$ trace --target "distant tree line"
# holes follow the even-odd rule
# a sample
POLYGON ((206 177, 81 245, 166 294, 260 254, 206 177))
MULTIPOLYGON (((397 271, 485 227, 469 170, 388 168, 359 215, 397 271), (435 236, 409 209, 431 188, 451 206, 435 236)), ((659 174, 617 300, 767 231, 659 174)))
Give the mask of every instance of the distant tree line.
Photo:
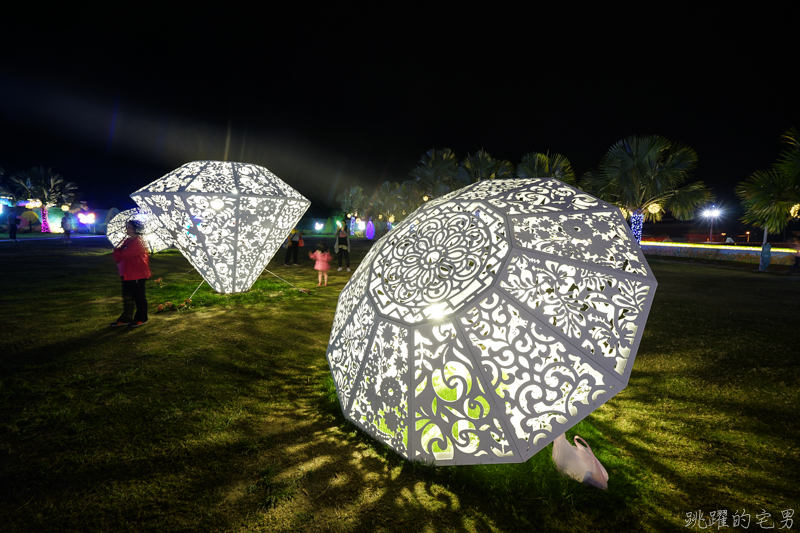
MULTIPOLYGON (((642 224, 647 221, 658 222, 667 212, 679 220, 689 220, 695 217, 699 208, 713 201, 715 195, 703 182, 692 180, 698 157, 694 149, 659 136, 630 136, 615 143, 603 157, 596 168, 587 172, 578 180, 568 158, 560 154, 533 152, 526 154, 515 167, 511 162, 494 158, 483 149, 460 160, 450 148, 428 150, 409 174, 410 178, 402 183, 385 181, 369 197, 360 186, 353 186, 336 196, 342 211, 383 221, 403 219, 425 202, 475 182, 488 179, 515 179, 554 177, 620 208, 623 215, 631 221, 631 227, 637 240, 641 239, 642 224)), ((780 233, 793 218, 800 218, 800 137, 796 128, 791 128, 782 135, 786 147, 771 170, 753 172, 751 176, 738 184, 735 190, 744 208, 743 223, 765 228, 764 242, 768 233, 780 233)))

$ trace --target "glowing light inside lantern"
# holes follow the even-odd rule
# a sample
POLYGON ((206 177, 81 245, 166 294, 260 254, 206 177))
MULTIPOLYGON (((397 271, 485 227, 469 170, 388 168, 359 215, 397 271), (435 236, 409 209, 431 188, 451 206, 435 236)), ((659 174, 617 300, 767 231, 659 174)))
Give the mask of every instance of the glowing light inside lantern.
POLYGON ((440 319, 444 317, 444 311, 447 304, 445 303, 441 303, 439 304, 431 305, 426 309, 426 313, 429 318, 436 319, 440 319))
POLYGON ((324 228, 325 224, 323 223, 315 223, 315 226, 314 226, 316 230, 321 230, 324 228))
POLYGON ((216 210, 220 210, 224 208, 224 201, 218 198, 214 198, 216 199, 211 200, 210 204, 211 208, 212 208, 216 210))
POLYGON ((362 221, 359 218, 357 221, 357 226, 359 230, 365 230, 366 224, 362 221))

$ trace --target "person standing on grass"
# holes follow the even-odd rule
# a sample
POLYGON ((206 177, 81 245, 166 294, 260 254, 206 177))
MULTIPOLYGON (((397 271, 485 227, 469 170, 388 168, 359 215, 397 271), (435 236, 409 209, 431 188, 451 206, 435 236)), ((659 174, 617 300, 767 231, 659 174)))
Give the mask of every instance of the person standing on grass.
POLYGON ((336 233, 336 237, 334 250, 338 257, 338 267, 337 271, 342 271, 343 257, 346 263, 347 271, 350 272, 350 268, 349 251, 350 249, 349 234, 344 220, 341 221, 341 226, 336 233))
POLYGON ((298 265, 298 259, 299 243, 302 238, 302 234, 297 228, 293 229, 288 237, 287 248, 284 266, 290 266, 290 256, 292 257, 293 265, 298 265))
POLYGON ((318 271, 318 286, 321 286, 324 276, 324 286, 328 286, 328 270, 331 268, 329 264, 332 258, 328 248, 323 242, 318 243, 316 251, 309 253, 309 258, 315 261, 314 269, 318 271))
POLYGON ((15 209, 11 208, 7 217, 8 230, 9 236, 9 240, 15 242, 20 242, 16 237, 18 220, 16 216, 15 209))
POLYGON ((64 234, 63 240, 68 243, 72 243, 70 239, 72 228, 73 230, 72 221, 69 212, 65 212, 63 217, 61 221, 61 226, 63 230, 64 234))
POLYGON ((128 237, 120 246, 113 251, 113 256, 116 262, 121 265, 120 270, 123 280, 123 313, 116 321, 111 323, 111 327, 127 325, 131 327, 138 327, 147 323, 148 319, 145 285, 146 280, 151 277, 147 248, 141 236, 144 226, 139 220, 129 220, 126 225, 126 230, 128 237), (136 310, 131 320, 130 314, 132 310, 130 299, 134 301, 136 310))

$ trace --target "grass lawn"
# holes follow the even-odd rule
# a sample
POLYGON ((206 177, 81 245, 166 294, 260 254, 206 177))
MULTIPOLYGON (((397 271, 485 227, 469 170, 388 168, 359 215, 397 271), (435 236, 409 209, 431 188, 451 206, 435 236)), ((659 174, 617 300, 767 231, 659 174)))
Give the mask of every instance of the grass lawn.
MULTIPOLYGON (((585 437, 610 473, 608 492, 589 488, 557 475, 547 448, 525 464, 437 468, 406 462, 343 420, 324 356, 337 299, 350 274, 331 271, 331 286, 319 289, 309 260, 298 267, 283 267, 282 251, 267 269, 311 293, 302 293, 265 272, 249 294, 217 296, 204 283, 184 311, 155 313, 158 303, 182 303, 202 280, 181 255, 173 251, 151 257, 154 280, 149 283, 150 323, 137 329, 107 327, 120 314, 120 281, 105 238, 84 238, 68 246, 54 239, 0 244, 0 347, 0 530, 15 531, 515 531, 684 531, 686 513, 726 510, 731 531, 735 514, 750 514, 750 529, 759 529, 757 514, 779 530, 783 511, 800 507, 797 409, 800 405, 797 347, 800 277, 784 266, 759 275, 753 266, 650 259, 659 287, 628 387, 571 431, 585 437)), ((369 246, 357 240, 353 258, 356 266, 369 246)))

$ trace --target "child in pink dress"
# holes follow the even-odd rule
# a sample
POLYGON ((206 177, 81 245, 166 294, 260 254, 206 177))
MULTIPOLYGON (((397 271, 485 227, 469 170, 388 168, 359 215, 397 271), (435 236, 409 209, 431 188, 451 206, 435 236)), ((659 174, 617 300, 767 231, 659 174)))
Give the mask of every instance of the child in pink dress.
POLYGON ((324 276, 324 286, 328 286, 328 271, 330 267, 329 263, 332 259, 332 257, 328 250, 328 248, 324 243, 320 242, 317 247, 316 251, 309 253, 309 258, 315 260, 315 264, 314 269, 318 271, 318 286, 321 286, 324 276))

